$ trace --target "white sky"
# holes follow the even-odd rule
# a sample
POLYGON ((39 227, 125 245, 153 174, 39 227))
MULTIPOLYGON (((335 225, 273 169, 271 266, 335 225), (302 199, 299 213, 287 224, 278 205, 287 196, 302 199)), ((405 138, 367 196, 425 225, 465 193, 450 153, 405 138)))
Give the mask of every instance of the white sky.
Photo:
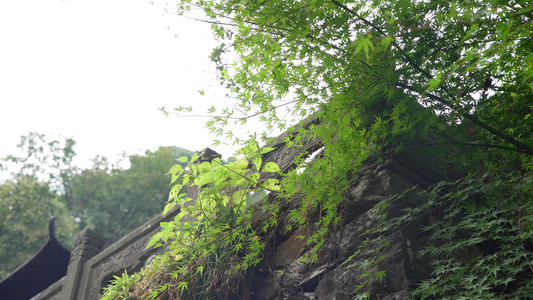
MULTIPOLYGON (((165 118, 158 108, 183 106, 208 107, 212 104, 226 106, 219 98, 224 92, 216 83, 214 68, 208 57, 215 43, 208 24, 189 20, 164 10, 164 2, 144 0, 0 0, 0 157, 13 153, 20 136, 32 131, 48 134, 52 133, 74 138, 77 142, 78 163, 85 167, 89 166, 89 160, 98 154, 108 156, 124 151, 134 153, 163 146, 175 145, 197 151, 210 145, 213 138, 203 127, 206 120, 197 118, 165 118), (206 96, 200 96, 197 90, 206 90, 206 96)), ((229 149, 216 149, 225 155, 232 154, 229 149)), ((205 113, 200 109, 196 113, 205 113)))

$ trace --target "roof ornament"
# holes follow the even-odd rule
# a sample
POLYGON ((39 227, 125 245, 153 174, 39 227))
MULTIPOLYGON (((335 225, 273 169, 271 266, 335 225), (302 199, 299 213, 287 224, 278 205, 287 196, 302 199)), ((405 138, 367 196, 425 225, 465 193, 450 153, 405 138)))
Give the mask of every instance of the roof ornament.
POLYGON ((51 216, 49 220, 49 238, 52 239, 56 239, 55 226, 54 227, 56 217, 55 216, 51 216))

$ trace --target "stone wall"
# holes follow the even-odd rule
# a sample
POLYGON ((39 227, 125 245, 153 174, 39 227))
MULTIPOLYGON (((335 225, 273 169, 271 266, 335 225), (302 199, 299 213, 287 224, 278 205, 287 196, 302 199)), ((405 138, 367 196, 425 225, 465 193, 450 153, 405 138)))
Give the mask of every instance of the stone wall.
MULTIPOLYGON (((369 236, 365 234, 368 230, 379 227, 381 214, 376 206, 379 202, 413 187, 418 190, 445 178, 447 173, 444 166, 418 150, 376 163, 370 163, 366 165, 352 177, 349 189, 345 191, 345 202, 342 208, 343 223, 329 234, 325 243, 318 252, 318 259, 314 262, 303 259, 311 250, 307 243, 307 238, 314 233, 311 225, 289 233, 281 228, 276 232, 278 243, 273 243, 265 250, 263 261, 250 272, 249 287, 250 295, 237 299, 272 300, 293 299, 338 300, 354 298, 356 288, 370 279, 375 281, 363 288, 370 292, 371 299, 385 299, 392 300, 409 299, 409 291, 421 280, 429 277, 428 259, 424 257, 417 257, 416 253, 426 244, 428 236, 424 234, 418 229, 435 217, 430 214, 414 221, 399 230, 384 233, 383 241, 389 245, 381 251, 367 251, 377 248, 370 244, 366 247, 360 248, 364 240, 369 236), (385 271, 386 276, 379 283, 377 271, 385 271), (378 261, 383 254, 384 260, 373 267, 370 261, 378 261), (361 251, 348 263, 343 263, 357 251, 361 251), (414 161, 422 162, 414 165, 414 161)), ((389 216, 400 216, 404 207, 397 206, 389 209, 389 216)), ((416 201, 407 197, 405 202, 416 201)))

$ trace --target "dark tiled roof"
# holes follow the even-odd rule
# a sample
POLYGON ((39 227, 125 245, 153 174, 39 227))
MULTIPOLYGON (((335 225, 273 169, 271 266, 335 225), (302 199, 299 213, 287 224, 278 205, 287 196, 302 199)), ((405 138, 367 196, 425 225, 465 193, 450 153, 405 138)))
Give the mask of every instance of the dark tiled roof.
POLYGON ((29 260, 0 282, 0 300, 23 300, 31 298, 48 287, 52 284, 66 275, 71 252, 63 246, 56 238, 54 228, 55 217, 51 217, 49 224, 49 238, 46 244, 29 260))

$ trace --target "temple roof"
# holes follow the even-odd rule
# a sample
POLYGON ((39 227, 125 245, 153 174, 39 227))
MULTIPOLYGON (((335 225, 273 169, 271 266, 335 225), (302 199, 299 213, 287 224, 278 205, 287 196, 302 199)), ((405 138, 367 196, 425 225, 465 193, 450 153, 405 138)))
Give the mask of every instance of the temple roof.
POLYGON ((0 282, 0 299, 19 300, 29 299, 41 292, 52 284, 66 275, 71 252, 63 246, 56 238, 54 226, 55 217, 52 217, 49 222, 49 238, 46 244, 40 249, 38 253, 0 282))

